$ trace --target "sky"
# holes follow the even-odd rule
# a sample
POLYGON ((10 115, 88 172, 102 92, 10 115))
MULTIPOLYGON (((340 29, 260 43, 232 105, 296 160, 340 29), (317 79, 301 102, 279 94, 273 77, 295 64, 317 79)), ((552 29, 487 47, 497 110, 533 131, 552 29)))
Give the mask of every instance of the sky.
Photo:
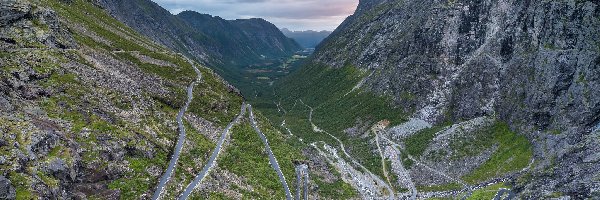
POLYGON ((274 24, 279 28, 287 28, 291 30, 327 30, 332 31, 348 16, 352 14, 356 8, 359 0, 152 0, 160 5, 174 14, 187 10, 191 10, 228 19, 264 18, 274 24))

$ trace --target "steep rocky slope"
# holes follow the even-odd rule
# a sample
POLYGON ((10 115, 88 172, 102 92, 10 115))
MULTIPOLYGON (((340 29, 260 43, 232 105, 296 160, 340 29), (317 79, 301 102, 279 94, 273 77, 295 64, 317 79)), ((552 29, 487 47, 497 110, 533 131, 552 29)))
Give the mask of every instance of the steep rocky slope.
MULTIPOLYGON (((187 100, 186 87, 198 78, 192 66, 196 66, 202 76, 193 89, 193 97, 182 119, 187 134, 179 160, 162 197, 173 200, 203 167, 223 129, 239 112, 243 100, 238 91, 210 70, 150 40, 113 18, 93 1, 82 0, 0 1, 0 199, 146 199, 150 198, 167 166, 178 138, 177 113, 187 100)), ((220 157, 218 166, 212 170, 208 179, 192 194, 192 198, 238 198, 242 195, 258 197, 269 196, 282 199, 285 194, 278 180, 275 172, 270 168, 268 158, 261 154, 263 150, 260 139, 246 121, 232 130, 232 140, 224 145, 228 152, 220 157)), ((302 160, 302 156, 257 112, 257 120, 269 140, 284 174, 293 178, 294 160, 302 160)))
MULTIPOLYGON (((598 152, 600 145, 600 81, 600 8, 598 2, 569 0, 562 1, 464 0, 451 1, 381 0, 375 1, 361 0, 355 14, 347 18, 333 34, 320 44, 310 64, 277 85, 276 96, 283 107, 291 107, 297 99, 302 99, 316 108, 314 112, 329 116, 315 119, 323 126, 334 123, 328 129, 348 141, 359 136, 369 143, 361 152, 371 149, 373 157, 378 157, 373 135, 363 134, 369 125, 384 119, 392 120, 392 125, 400 125, 385 130, 385 134, 399 144, 404 167, 412 166, 404 183, 415 182, 420 195, 429 191, 466 191, 459 188, 481 188, 482 184, 505 182, 524 198, 544 198, 564 196, 575 198, 597 197, 600 193, 600 156, 598 152), (390 106, 401 111, 405 117, 396 117, 362 109, 373 104, 373 99, 364 96, 374 94, 390 101, 390 106), (356 124, 337 123, 336 119, 346 117, 356 124), (441 172, 437 176, 432 170, 441 172)), ((306 126, 298 122, 294 124, 284 118, 290 126, 306 126)))

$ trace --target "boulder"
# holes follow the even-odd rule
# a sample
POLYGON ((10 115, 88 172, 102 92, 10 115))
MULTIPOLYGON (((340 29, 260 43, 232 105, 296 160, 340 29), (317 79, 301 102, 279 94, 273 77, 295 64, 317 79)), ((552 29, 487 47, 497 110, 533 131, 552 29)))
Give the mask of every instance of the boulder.
POLYGON ((5 200, 3 199, 9 200, 7 199, 11 199, 11 200, 16 198, 16 191, 14 187, 12 185, 10 180, 3 176, 0 176, 0 199, 5 200))

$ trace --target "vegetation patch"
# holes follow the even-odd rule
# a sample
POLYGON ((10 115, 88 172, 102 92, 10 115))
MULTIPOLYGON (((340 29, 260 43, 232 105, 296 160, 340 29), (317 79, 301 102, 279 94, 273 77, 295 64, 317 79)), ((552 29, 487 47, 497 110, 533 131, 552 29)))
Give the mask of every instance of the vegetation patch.
POLYGON ((9 174, 8 179, 10 180, 16 191, 16 199, 34 199, 34 197, 31 190, 31 177, 25 173, 21 173, 15 172, 14 171, 9 174))
MULTIPOLYGON (((319 179, 313 179, 318 186, 319 186, 318 191, 321 196, 327 199, 350 199, 357 196, 357 191, 350 185, 344 182, 340 179, 332 183, 326 183, 319 179)), ((314 177, 316 176, 312 176, 310 177, 314 177)))
POLYGON ((161 167, 166 166, 169 159, 166 153, 160 151, 155 154, 155 157, 151 159, 147 158, 142 158, 130 157, 126 159, 129 163, 129 167, 132 171, 124 175, 125 176, 114 181, 109 184, 109 189, 116 189, 121 191, 121 199, 134 199, 138 198, 144 194, 151 194, 158 181, 158 177, 153 177, 147 172, 146 168, 153 165, 161 167))
POLYGON ((449 183, 447 184, 440 185, 424 186, 417 186, 417 190, 420 192, 428 192, 447 191, 457 191, 463 189, 463 185, 462 185, 458 183, 449 183))
POLYGON ((510 188, 504 185, 506 184, 502 183, 498 183, 473 191, 473 192, 471 196, 466 199, 469 200, 476 200, 493 199, 498 192, 501 188, 508 188, 506 189, 510 188))
MULTIPOLYGON (((255 190, 251 192, 263 197, 268 196, 277 199, 281 199, 285 198, 285 194, 278 177, 271 165, 263 143, 258 135, 252 127, 249 122, 244 122, 232 128, 230 144, 219 161, 219 165, 237 175, 242 176, 247 178, 248 184, 252 185, 255 190)), ((291 190, 294 190, 293 186, 295 174, 293 161, 306 159, 300 153, 300 149, 290 146, 287 141, 277 130, 272 128, 265 118, 261 117, 259 113, 255 112, 255 116, 261 129, 268 139, 274 154, 286 178, 291 190)))
POLYGON ((406 153, 407 153, 412 156, 418 158, 422 155, 427 148, 438 132, 442 131, 447 126, 441 125, 440 126, 436 126, 429 128, 428 128, 421 130, 405 139, 404 142, 406 145, 406 153))
POLYGON ((200 68, 202 75, 202 81, 198 83, 194 89, 194 98, 189 107, 188 110, 198 116, 216 123, 221 126, 225 126, 239 114, 243 100, 235 91, 227 87, 218 76, 208 69, 206 68, 200 68))
POLYGON ((528 166, 533 155, 532 146, 525 136, 517 134, 511 131, 506 123, 498 122, 496 124, 482 131, 484 137, 479 139, 491 138, 491 143, 498 145, 497 149, 486 162, 469 174, 463 177, 464 180, 472 184, 487 180, 490 178, 501 176, 507 173, 518 171, 528 166))
POLYGON ((183 149, 171 180, 167 184, 163 198, 166 199, 175 199, 182 193, 184 188, 178 187, 181 184, 185 185, 192 182, 195 177, 202 169, 216 145, 196 130, 185 120, 184 124, 186 132, 186 142, 192 145, 185 145, 183 149))

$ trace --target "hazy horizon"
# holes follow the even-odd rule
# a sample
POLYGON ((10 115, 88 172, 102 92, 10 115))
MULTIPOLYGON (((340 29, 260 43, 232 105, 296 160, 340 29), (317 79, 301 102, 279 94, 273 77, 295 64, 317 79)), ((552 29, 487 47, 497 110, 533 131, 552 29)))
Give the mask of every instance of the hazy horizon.
POLYGON ((185 10, 189 10, 220 17, 226 19, 235 19, 262 18, 274 24, 281 29, 286 28, 292 31, 304 31, 309 30, 320 31, 324 30, 329 31, 333 31, 348 16, 354 13, 359 0, 331 0, 327 1, 315 0, 247 0, 152 0, 173 14, 177 14, 185 10))

